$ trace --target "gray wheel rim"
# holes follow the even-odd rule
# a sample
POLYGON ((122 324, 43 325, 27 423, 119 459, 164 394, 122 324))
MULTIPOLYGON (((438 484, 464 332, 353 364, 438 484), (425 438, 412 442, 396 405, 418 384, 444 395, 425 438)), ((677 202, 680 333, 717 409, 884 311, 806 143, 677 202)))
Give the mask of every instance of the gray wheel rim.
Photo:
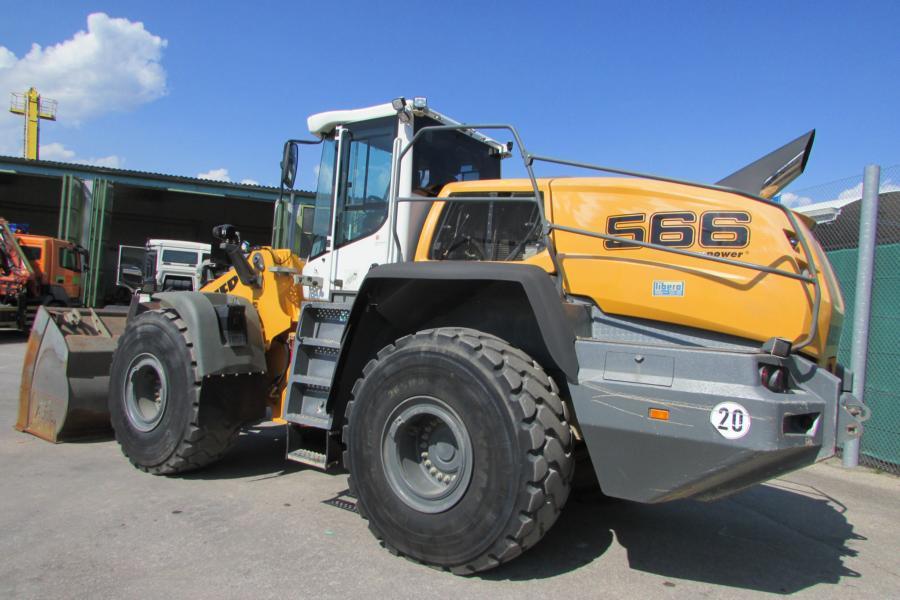
POLYGON ((167 381, 165 372, 159 360, 153 355, 145 353, 139 355, 132 360, 126 373, 124 394, 126 413, 129 422, 139 431, 148 432, 157 427, 165 412, 167 400, 167 381))
POLYGON ((471 480, 473 459, 472 445, 465 425, 456 412, 440 399, 429 396, 414 396, 403 401, 393 410, 385 426, 382 437, 382 456, 385 475, 393 491, 409 507, 424 513, 437 513, 445 511, 456 505, 465 493, 471 480))

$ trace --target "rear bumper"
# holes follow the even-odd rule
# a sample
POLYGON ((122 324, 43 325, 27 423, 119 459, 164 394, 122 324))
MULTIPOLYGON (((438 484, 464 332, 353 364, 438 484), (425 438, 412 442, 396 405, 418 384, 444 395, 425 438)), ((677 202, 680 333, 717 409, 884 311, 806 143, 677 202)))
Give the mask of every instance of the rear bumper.
POLYGON ((852 396, 843 391, 840 379, 798 355, 781 360, 769 355, 693 348, 648 346, 583 340, 575 343, 580 367, 578 385, 570 385, 575 414, 604 492, 610 496, 651 503, 685 498, 714 499, 832 456, 840 442, 860 434, 863 419, 852 396), (774 393, 759 383, 761 361, 782 366, 790 373, 791 389, 786 393, 774 393), (650 408, 668 411, 668 421, 650 418, 650 408))

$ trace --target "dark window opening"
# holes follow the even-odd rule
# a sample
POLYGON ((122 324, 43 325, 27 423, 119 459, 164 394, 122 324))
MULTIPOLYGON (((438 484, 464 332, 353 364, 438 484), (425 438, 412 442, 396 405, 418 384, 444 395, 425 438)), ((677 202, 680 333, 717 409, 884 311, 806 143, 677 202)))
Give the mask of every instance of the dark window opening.
POLYGON ((79 256, 76 252, 68 248, 60 248, 59 253, 59 263, 61 268, 74 271, 81 271, 79 256))
POLYGON ((36 261, 40 261, 42 256, 42 250, 40 247, 20 246, 25 256, 29 262, 36 261))
POLYGON ((174 250, 164 250, 162 254, 162 262, 165 264, 178 264, 190 266, 197 266, 197 253, 192 251, 174 250))
POLYGON ((524 260, 537 254, 545 248, 540 233, 540 213, 536 204, 532 201, 511 199, 518 197, 532 197, 532 192, 476 192, 456 195, 460 197, 471 196, 489 196, 498 198, 496 202, 462 203, 447 202, 442 212, 429 256, 433 260, 482 260, 493 261, 524 260))
MULTIPOLYGON (((437 196, 443 186, 451 182, 493 179, 499 179, 501 175, 500 155, 493 152, 491 147, 463 133, 454 131, 427 132, 416 144, 413 151, 413 166, 414 172, 412 190, 428 196, 437 196)), ((426 117, 418 117, 415 122, 415 132, 426 126, 441 125, 436 120, 426 117)))

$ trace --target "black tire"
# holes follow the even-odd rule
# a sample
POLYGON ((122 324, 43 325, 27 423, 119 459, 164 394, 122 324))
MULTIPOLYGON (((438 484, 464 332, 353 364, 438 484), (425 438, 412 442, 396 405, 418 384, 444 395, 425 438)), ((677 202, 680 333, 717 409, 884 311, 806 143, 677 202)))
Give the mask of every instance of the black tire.
POLYGON ((129 324, 119 341, 110 367, 109 406, 112 426, 123 453, 135 467, 153 474, 168 475, 198 469, 219 460, 231 446, 242 422, 226 410, 220 396, 203 389, 203 384, 198 376, 186 325, 172 309, 161 309, 141 313, 129 324), (139 411, 129 399, 139 394, 128 392, 129 381, 135 390, 142 378, 144 388, 155 376, 159 391, 159 410, 149 416, 139 411))
MULTIPOLYGON (((343 459, 350 476, 350 490, 358 498, 358 509, 372 531, 391 552, 463 575, 493 568, 514 558, 538 542, 556 520, 568 497, 573 468, 571 432, 556 385, 528 355, 496 337, 466 328, 442 328, 409 335, 382 349, 363 369, 363 375, 356 383, 346 410, 343 436, 347 447, 343 459), (435 410, 434 398, 460 430, 454 435, 462 456, 471 447, 471 472, 459 497, 437 501, 407 490, 416 488, 416 467, 408 460, 393 463, 390 455, 404 444, 399 427, 409 427, 408 436, 430 429, 409 416, 420 410, 435 410)), ((463 458, 451 471, 464 480, 463 458)), ((440 419, 429 422, 437 433, 440 419)), ((421 455, 430 456, 431 445, 421 455)), ((426 448, 414 440, 413 447, 426 448)), ((422 463, 425 474, 432 472, 422 463)))

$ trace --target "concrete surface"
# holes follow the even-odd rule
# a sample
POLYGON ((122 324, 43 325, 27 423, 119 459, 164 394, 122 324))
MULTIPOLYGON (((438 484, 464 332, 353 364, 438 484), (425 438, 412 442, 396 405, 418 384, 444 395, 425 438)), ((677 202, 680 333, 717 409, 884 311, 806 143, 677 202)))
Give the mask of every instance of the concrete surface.
POLYGON ((328 502, 346 491, 346 475, 327 475, 283 461, 283 432, 276 426, 258 427, 243 434, 237 447, 220 464, 196 475, 168 478, 145 475, 131 467, 112 440, 54 445, 13 430, 24 342, 19 335, 0 339, 0 598, 191 598, 378 597, 498 598, 747 597, 763 592, 821 598, 900 598, 900 479, 862 470, 847 472, 835 464, 821 464, 713 504, 682 502, 653 506, 601 500, 591 491, 575 492, 559 521, 539 545, 505 567, 470 578, 458 577, 396 558, 381 548, 357 515, 328 502))

